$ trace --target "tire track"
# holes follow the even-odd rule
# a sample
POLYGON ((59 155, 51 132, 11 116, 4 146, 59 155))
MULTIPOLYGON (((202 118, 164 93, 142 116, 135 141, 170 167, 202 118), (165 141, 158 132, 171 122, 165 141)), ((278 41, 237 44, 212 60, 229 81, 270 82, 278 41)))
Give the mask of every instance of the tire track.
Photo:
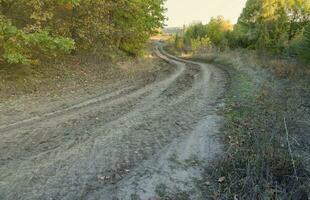
MULTIPOLYGON (((189 62, 169 55, 159 49, 155 49, 155 53, 161 58, 176 68, 170 76, 139 88, 125 88, 69 107, 44 114, 28 121, 22 121, 0 127, 1 134, 0 149, 0 199, 111 199, 116 196, 126 200, 130 193, 138 193, 145 196, 153 195, 155 189, 150 186, 146 194, 141 194, 140 184, 146 181, 145 174, 149 177, 155 176, 161 169, 158 163, 165 167, 164 175, 171 173, 166 167, 171 164, 167 162, 166 152, 170 155, 182 153, 179 143, 187 146, 186 155, 198 154, 194 148, 196 143, 199 147, 205 144, 198 141, 211 141, 210 134, 202 134, 201 130, 197 131, 197 125, 209 115, 214 115, 214 105, 223 92, 225 83, 223 74, 220 70, 212 66, 195 62, 189 62), (147 173, 140 168, 149 169, 147 173), (129 187, 132 183, 138 187, 129 187), (119 185, 124 189, 119 191, 119 185)), ((210 152, 197 152, 207 158, 213 157, 218 148, 217 143, 213 141, 210 145, 210 152)), ((209 117, 204 124, 212 124, 210 131, 215 131, 218 126, 217 117, 209 117)), ((175 183, 183 181, 176 179, 175 183)), ((177 178, 172 176, 171 180, 177 178)))

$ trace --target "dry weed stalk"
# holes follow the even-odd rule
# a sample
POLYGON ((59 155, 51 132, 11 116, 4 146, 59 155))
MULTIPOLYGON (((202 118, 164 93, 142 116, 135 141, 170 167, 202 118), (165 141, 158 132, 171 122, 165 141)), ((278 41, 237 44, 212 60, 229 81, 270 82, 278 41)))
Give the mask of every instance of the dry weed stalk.
POLYGON ((295 160, 294 160, 292 151, 291 146, 289 139, 289 134, 286 121, 286 119, 284 116, 284 123, 286 134, 286 138, 288 146, 289 153, 291 158, 291 160, 294 170, 294 174, 296 178, 297 182, 298 180, 297 171, 296 169, 295 160))

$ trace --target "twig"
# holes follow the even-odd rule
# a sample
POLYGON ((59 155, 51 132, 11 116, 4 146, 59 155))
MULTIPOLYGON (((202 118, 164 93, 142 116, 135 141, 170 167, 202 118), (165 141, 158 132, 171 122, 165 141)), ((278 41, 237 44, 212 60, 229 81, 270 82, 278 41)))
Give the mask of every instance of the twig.
POLYGON ((295 161, 293 157, 291 146, 289 140, 289 135, 287 126, 285 116, 284 119, 284 124, 286 132, 286 136, 288 147, 289 153, 291 157, 291 161, 294 169, 294 173, 297 180, 298 182, 297 169, 296 171, 295 161))

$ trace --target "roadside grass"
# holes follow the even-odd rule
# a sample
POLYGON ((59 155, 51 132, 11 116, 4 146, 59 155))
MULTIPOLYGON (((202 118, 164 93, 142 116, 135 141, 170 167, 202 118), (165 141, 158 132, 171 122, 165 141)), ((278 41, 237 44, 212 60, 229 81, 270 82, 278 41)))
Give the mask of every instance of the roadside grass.
POLYGON ((310 86, 309 71, 307 66, 296 68, 300 65, 280 59, 263 58, 253 54, 243 54, 235 51, 227 52, 219 52, 213 50, 192 55, 191 59, 212 63, 226 71, 230 78, 230 83, 225 100, 225 105, 218 112, 225 117, 225 123, 222 129, 221 137, 225 145, 224 154, 215 161, 206 169, 202 180, 196 182, 208 199, 295 199, 306 200, 310 198, 310 147, 309 135, 310 131, 309 125, 310 119, 310 86))
POLYGON ((283 107, 279 106, 277 101, 266 98, 266 89, 258 89, 246 79, 242 78, 243 75, 235 71, 232 75, 232 84, 226 100, 226 106, 220 111, 225 117, 226 121, 223 130, 223 139, 226 145, 225 155, 214 164, 206 173, 211 175, 214 181, 213 187, 205 187, 203 191, 209 191, 205 194, 210 198, 219 199, 308 199, 309 195, 309 174, 306 170, 301 159, 294 155, 290 155, 288 148, 288 141, 285 140, 286 136, 284 122, 284 118, 289 116, 282 112, 283 107), (218 177, 225 177, 225 181, 218 183, 218 177))
POLYGON ((286 84, 282 85, 283 81, 276 78, 267 70, 260 69, 256 66, 252 67, 246 65, 236 58, 237 62, 232 62, 232 58, 219 56, 213 59, 213 63, 218 63, 229 72, 231 79, 231 85, 226 98, 226 105, 220 112, 225 116, 226 122, 223 128, 223 139, 226 145, 225 154, 216 164, 205 172, 212 175, 214 180, 219 177, 225 177, 225 181, 221 182, 214 182, 214 187, 205 187, 206 194, 209 198, 220 199, 309 199, 310 191, 310 175, 303 158, 298 156, 298 150, 294 154, 290 151, 291 145, 295 145, 295 140, 302 140, 308 138, 303 138, 291 123, 290 129, 293 132, 286 132, 287 121, 291 122, 300 119, 308 121, 309 117, 306 113, 310 108, 301 111, 296 109, 300 97, 295 93, 286 89, 285 86, 294 86, 286 79, 286 84), (295 99, 289 103, 288 99, 295 99))

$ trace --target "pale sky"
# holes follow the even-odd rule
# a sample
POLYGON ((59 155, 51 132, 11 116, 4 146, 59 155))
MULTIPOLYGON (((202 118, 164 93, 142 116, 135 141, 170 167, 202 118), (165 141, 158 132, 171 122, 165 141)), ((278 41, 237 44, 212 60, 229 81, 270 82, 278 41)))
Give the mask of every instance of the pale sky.
POLYGON ((239 16, 244 6, 245 6, 246 0, 167 0, 166 4, 168 21, 165 23, 170 27, 180 27, 185 24, 189 24, 193 22, 201 22, 205 23, 209 21, 212 16, 216 16, 221 15, 228 19, 233 23, 236 23, 239 16))

